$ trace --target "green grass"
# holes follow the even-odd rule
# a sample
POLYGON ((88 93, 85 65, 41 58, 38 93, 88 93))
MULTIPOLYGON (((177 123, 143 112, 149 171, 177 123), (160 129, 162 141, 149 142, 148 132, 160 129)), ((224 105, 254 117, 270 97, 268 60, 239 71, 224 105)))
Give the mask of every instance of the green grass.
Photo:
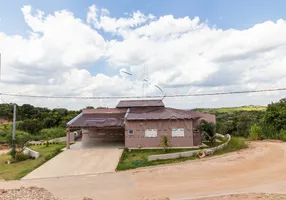
POLYGON ((11 159, 10 155, 0 155, 0 179, 11 180, 20 179, 38 167, 44 163, 49 159, 53 157, 59 153, 61 149, 65 147, 65 143, 60 143, 58 144, 50 144, 49 148, 44 145, 30 146, 28 147, 30 148, 39 152, 40 152, 40 157, 37 159, 31 159, 23 161, 10 164, 10 165, 6 164, 7 160, 11 159))
POLYGON ((148 156, 153 155, 160 154, 173 153, 189 151, 193 150, 204 149, 204 147, 200 147, 202 148, 191 148, 193 149, 188 148, 168 149, 166 153, 163 149, 143 149, 125 150, 123 152, 117 167, 117 170, 123 170, 132 169, 140 167, 141 167, 164 164, 173 163, 179 162, 192 159, 196 159, 194 157, 184 158, 173 159, 163 160, 152 161, 148 162, 148 156))
POLYGON ((237 151, 248 147, 247 142, 246 144, 246 139, 242 137, 232 137, 227 146, 223 149, 215 152, 214 155, 219 155, 231 152, 237 151))
POLYGON ((265 111, 266 109, 266 107, 264 106, 243 106, 239 107, 230 107, 214 108, 200 108, 194 109, 201 112, 213 113, 215 112, 222 113, 229 113, 237 111, 265 111))
MULTIPOLYGON (((193 160, 198 158, 196 156, 188 157, 183 157, 175 159, 160 160, 152 161, 148 161, 148 156, 153 155, 159 154, 163 154, 165 153, 163 149, 144 149, 136 150, 138 149, 134 150, 124 150, 121 157, 117 167, 117 170, 124 170, 133 169, 141 167, 151 166, 165 164, 175 163, 182 162, 188 160, 193 160)), ((237 137, 233 137, 230 141, 228 146, 223 149, 223 150, 218 151, 213 155, 220 155, 226 153, 236 151, 244 148, 248 148, 244 138, 237 137)), ((169 153, 181 152, 193 150, 198 150, 196 149, 169 149, 169 153)), ((223 143, 218 143, 221 144, 223 143)), ((204 148, 199 148, 202 149, 204 148)))

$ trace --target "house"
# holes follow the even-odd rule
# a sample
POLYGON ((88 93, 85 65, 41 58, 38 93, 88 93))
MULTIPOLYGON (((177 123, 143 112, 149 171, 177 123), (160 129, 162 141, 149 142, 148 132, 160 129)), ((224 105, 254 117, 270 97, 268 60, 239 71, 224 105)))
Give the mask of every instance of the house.
POLYGON ((67 124, 67 148, 69 148, 69 144, 73 139, 73 134, 69 134, 74 130, 82 129, 83 134, 88 134, 92 138, 102 138, 108 140, 122 141, 127 148, 150 147, 159 147, 163 136, 165 135, 169 137, 169 144, 173 147, 187 147, 198 146, 202 144, 202 139, 198 130, 198 126, 201 120, 205 120, 209 122, 215 123, 216 119, 215 115, 197 112, 191 110, 187 110, 165 107, 163 101, 159 100, 125 100, 119 102, 115 108, 83 109, 81 113, 69 122, 67 124))

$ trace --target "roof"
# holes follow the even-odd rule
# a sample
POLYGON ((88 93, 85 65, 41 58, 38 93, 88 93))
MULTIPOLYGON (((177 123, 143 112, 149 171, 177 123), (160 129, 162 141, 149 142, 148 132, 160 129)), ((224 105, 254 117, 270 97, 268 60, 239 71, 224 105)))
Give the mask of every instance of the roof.
POLYGON ((95 109, 84 109, 83 108, 82 113, 88 113, 92 114, 99 113, 126 113, 127 109, 121 108, 122 109, 118 108, 99 108, 95 109))
POLYGON ((163 107, 165 106, 162 100, 123 100, 119 102, 116 107, 119 108, 127 108, 144 107, 163 107))
POLYGON ((195 119, 201 117, 200 112, 182 110, 180 109, 168 108, 164 107, 160 107, 158 108, 131 108, 131 109, 126 118, 126 120, 161 120, 180 119, 195 119))
POLYGON ((125 112, 117 113, 83 113, 83 112, 80 114, 72 120, 66 124, 70 127, 95 127, 100 128, 107 127, 123 127, 124 125, 124 120, 125 112))

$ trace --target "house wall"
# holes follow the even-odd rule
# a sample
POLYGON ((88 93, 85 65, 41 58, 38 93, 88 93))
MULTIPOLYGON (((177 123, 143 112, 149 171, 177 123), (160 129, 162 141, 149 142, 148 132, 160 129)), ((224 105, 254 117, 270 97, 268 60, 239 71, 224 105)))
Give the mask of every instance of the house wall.
POLYGON ((124 129, 122 128, 115 129, 111 129, 105 128, 107 129, 82 129, 82 133, 88 136, 90 140, 96 140, 100 139, 103 141, 112 141, 117 142, 122 141, 123 143, 124 139, 124 129))
POLYGON ((200 118, 195 119, 194 122, 194 129, 197 129, 201 120, 204 119, 209 122, 216 124, 216 116, 212 114, 204 113, 200 113, 200 118))
POLYGON ((160 147, 161 141, 163 136, 166 135, 169 137, 169 142, 171 147, 187 147, 194 146, 193 129, 193 120, 177 120, 162 120, 130 121, 125 121, 125 147, 129 148, 148 147, 160 147), (184 137, 172 137, 172 128, 184 128, 184 137), (145 137, 145 129, 157 129, 157 137, 145 137), (128 134, 130 129, 134 131, 133 135, 128 134))

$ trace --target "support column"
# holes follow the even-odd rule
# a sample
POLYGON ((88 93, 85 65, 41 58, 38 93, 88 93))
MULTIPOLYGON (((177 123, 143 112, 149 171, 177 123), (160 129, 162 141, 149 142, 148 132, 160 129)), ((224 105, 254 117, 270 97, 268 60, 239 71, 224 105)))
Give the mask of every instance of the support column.
POLYGON ((68 126, 66 129, 66 148, 69 149, 70 149, 70 129, 68 126))

